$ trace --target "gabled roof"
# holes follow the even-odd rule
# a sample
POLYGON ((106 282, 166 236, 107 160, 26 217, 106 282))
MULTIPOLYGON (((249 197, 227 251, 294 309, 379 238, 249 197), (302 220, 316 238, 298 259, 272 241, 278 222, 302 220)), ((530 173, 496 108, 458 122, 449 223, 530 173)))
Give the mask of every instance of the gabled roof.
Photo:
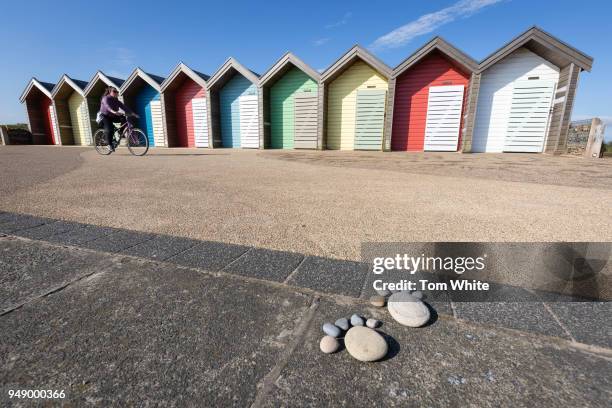
POLYGON ((209 89, 213 88, 222 79, 226 76, 226 75, 232 68, 238 72, 245 77, 254 84, 257 85, 259 84, 259 75, 258 75, 241 64, 235 59, 231 56, 212 76, 207 82, 209 89))
POLYGON ((337 76, 349 66, 357 59, 361 59, 362 60, 388 79, 392 76, 392 69, 364 48, 358 45, 355 45, 322 73, 320 80, 322 82, 327 82, 334 79, 337 76))
POLYGON ((533 26, 490 55, 480 62, 478 71, 482 72, 522 46, 531 47, 534 51, 557 65, 573 63, 583 70, 591 71, 593 62, 593 58, 562 41, 536 26, 533 26))
POLYGON ((28 83, 28 84, 20 97, 20 102, 23 103, 34 86, 38 89, 49 98, 52 98, 52 91, 56 84, 46 83, 48 82, 42 82, 36 79, 37 78, 32 78, 28 83))
POLYGON ((292 65, 296 67, 312 78, 314 80, 318 82, 320 78, 320 74, 292 53, 291 52, 287 52, 260 78, 260 86, 266 85, 266 83, 279 75, 284 73, 288 69, 288 65, 292 65))
POLYGON ((431 40, 399 64, 393 71, 393 77, 395 78, 417 63, 432 52, 437 50, 445 55, 463 67, 468 72, 475 72, 478 68, 478 62, 448 42, 441 37, 437 36, 431 40))
POLYGON ((150 74, 138 67, 134 69, 130 76, 125 80, 120 89, 120 94, 122 94, 130 87, 134 80, 140 77, 157 91, 160 92, 161 88, 161 84, 164 80, 164 78, 156 75, 150 74))
POLYGON ((87 82, 85 81, 74 79, 65 74, 64 74, 58 82, 53 89, 52 94, 53 99, 60 90, 63 85, 67 84, 73 88, 77 92, 82 96, 84 96, 84 90, 87 86, 87 82))
POLYGON ((88 86, 84 90, 85 97, 89 94, 97 82, 100 81, 104 82, 108 86, 112 86, 119 90, 120 88, 125 81, 122 79, 117 78, 105 75, 102 71, 97 71, 89 82, 88 86))
POLYGON ((170 84, 178 77, 181 72, 188 76, 195 82, 201 86, 206 89, 206 82, 209 78, 209 76, 201 73, 190 68, 181 61, 175 68, 169 76, 165 79, 161 85, 161 92, 165 91, 170 84))

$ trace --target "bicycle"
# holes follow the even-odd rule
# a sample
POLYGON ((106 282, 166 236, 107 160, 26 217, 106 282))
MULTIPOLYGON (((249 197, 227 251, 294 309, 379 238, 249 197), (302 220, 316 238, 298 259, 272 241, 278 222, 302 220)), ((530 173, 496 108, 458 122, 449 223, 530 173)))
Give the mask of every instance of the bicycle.
MULTIPOLYGON (((126 139, 128 149, 133 156, 143 156, 148 152, 149 146, 149 141, 145 133, 140 129, 133 126, 128 119, 126 122, 119 126, 115 123, 113 124, 115 128, 112 138, 113 149, 119 146, 122 138, 126 139)), ((94 144, 97 152, 102 155, 107 155, 111 154, 113 150, 109 146, 103 129, 101 128, 96 131, 94 135, 94 144)))

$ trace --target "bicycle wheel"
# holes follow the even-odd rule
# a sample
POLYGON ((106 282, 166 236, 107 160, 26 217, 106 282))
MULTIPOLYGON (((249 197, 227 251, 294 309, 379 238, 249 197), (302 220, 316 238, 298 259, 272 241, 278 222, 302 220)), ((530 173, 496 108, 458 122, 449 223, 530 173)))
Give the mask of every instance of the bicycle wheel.
POLYGON ((134 128, 126 138, 127 140, 127 146, 132 155, 138 156, 142 156, 146 154, 148 150, 149 146, 149 141, 146 135, 138 128, 134 128))
POLYGON ((95 132, 94 137, 94 145, 97 152, 102 155, 108 155, 112 152, 107 142, 107 140, 103 129, 100 129, 95 132))

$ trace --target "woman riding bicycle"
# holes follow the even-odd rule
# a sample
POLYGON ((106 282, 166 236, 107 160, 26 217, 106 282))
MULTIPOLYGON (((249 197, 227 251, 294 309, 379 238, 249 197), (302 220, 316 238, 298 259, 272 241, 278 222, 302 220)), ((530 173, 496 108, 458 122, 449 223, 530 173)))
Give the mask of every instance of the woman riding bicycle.
POLYGON ((114 127, 113 123, 121 123, 122 126, 128 120, 128 114, 137 117, 140 117, 133 112, 118 99, 118 91, 115 87, 109 86, 106 90, 101 100, 100 112, 102 119, 102 124, 104 129, 104 133, 110 150, 114 151, 113 139, 114 127))

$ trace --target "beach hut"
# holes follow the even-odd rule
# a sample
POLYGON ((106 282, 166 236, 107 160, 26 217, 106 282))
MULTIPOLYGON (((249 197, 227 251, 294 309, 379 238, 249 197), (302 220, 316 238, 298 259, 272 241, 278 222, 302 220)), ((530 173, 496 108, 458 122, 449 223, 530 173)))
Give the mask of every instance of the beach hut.
POLYGON ((84 94, 84 90, 87 86, 87 82, 80 80, 73 79, 67 75, 63 75, 54 88, 52 92, 52 97, 62 146, 63 145, 92 145, 92 135, 88 109, 84 94))
POLYGON ((393 95, 392 104, 387 110, 392 113, 391 150, 398 151, 457 151, 459 147, 469 83, 472 73, 476 71, 478 63, 440 37, 436 37, 407 58, 394 69, 390 86, 393 95))
POLYGON ((354 150, 382 150, 385 133, 386 109, 388 94, 388 81, 392 74, 392 69, 360 46, 356 45, 347 52, 324 72, 321 76, 319 90, 319 121, 322 125, 319 132, 319 146, 329 149, 354 150))
POLYGON ((87 105, 90 127, 94 133, 99 126, 96 121, 96 116, 100 109, 100 103, 106 89, 110 86, 114 87, 119 90, 124 82, 125 80, 106 75, 101 71, 97 71, 84 90, 84 95, 87 105))
POLYGON ((209 77, 190 68, 181 61, 161 85, 161 96, 164 119, 165 131, 167 139, 168 147, 209 147, 208 110, 206 95, 206 81, 209 77))
POLYGON ((55 112, 52 100, 52 91, 56 84, 53 84, 39 81, 35 78, 32 78, 23 92, 20 98, 21 103, 25 104, 27 117, 30 131, 32 135, 32 144, 47 144, 52 145, 60 143, 59 134, 57 127, 55 112))
POLYGON ((207 95, 210 105, 210 112, 209 116, 213 140, 213 147, 246 148, 258 148, 264 144, 260 143, 259 114, 259 102, 258 93, 259 75, 248 69, 233 58, 229 58, 207 82, 208 88, 207 95))
POLYGON ((161 89, 161 84, 165 78, 148 73, 137 67, 120 88, 120 93, 126 106, 133 110, 140 117, 135 123, 147 136, 150 146, 162 147, 167 146, 164 131, 160 93, 161 89))
POLYGON ((476 104, 476 108, 467 121, 463 151, 482 152, 542 152, 554 154, 565 152, 569 123, 580 71, 590 71, 594 59, 536 27, 532 27, 486 58, 479 65, 477 74, 470 84, 472 90, 469 104, 476 104))
POLYGON ((288 52, 275 63, 260 79, 260 110, 263 119, 260 125, 260 139, 264 140, 264 147, 286 149, 317 149, 318 113, 318 82, 321 75, 294 55, 288 52))

